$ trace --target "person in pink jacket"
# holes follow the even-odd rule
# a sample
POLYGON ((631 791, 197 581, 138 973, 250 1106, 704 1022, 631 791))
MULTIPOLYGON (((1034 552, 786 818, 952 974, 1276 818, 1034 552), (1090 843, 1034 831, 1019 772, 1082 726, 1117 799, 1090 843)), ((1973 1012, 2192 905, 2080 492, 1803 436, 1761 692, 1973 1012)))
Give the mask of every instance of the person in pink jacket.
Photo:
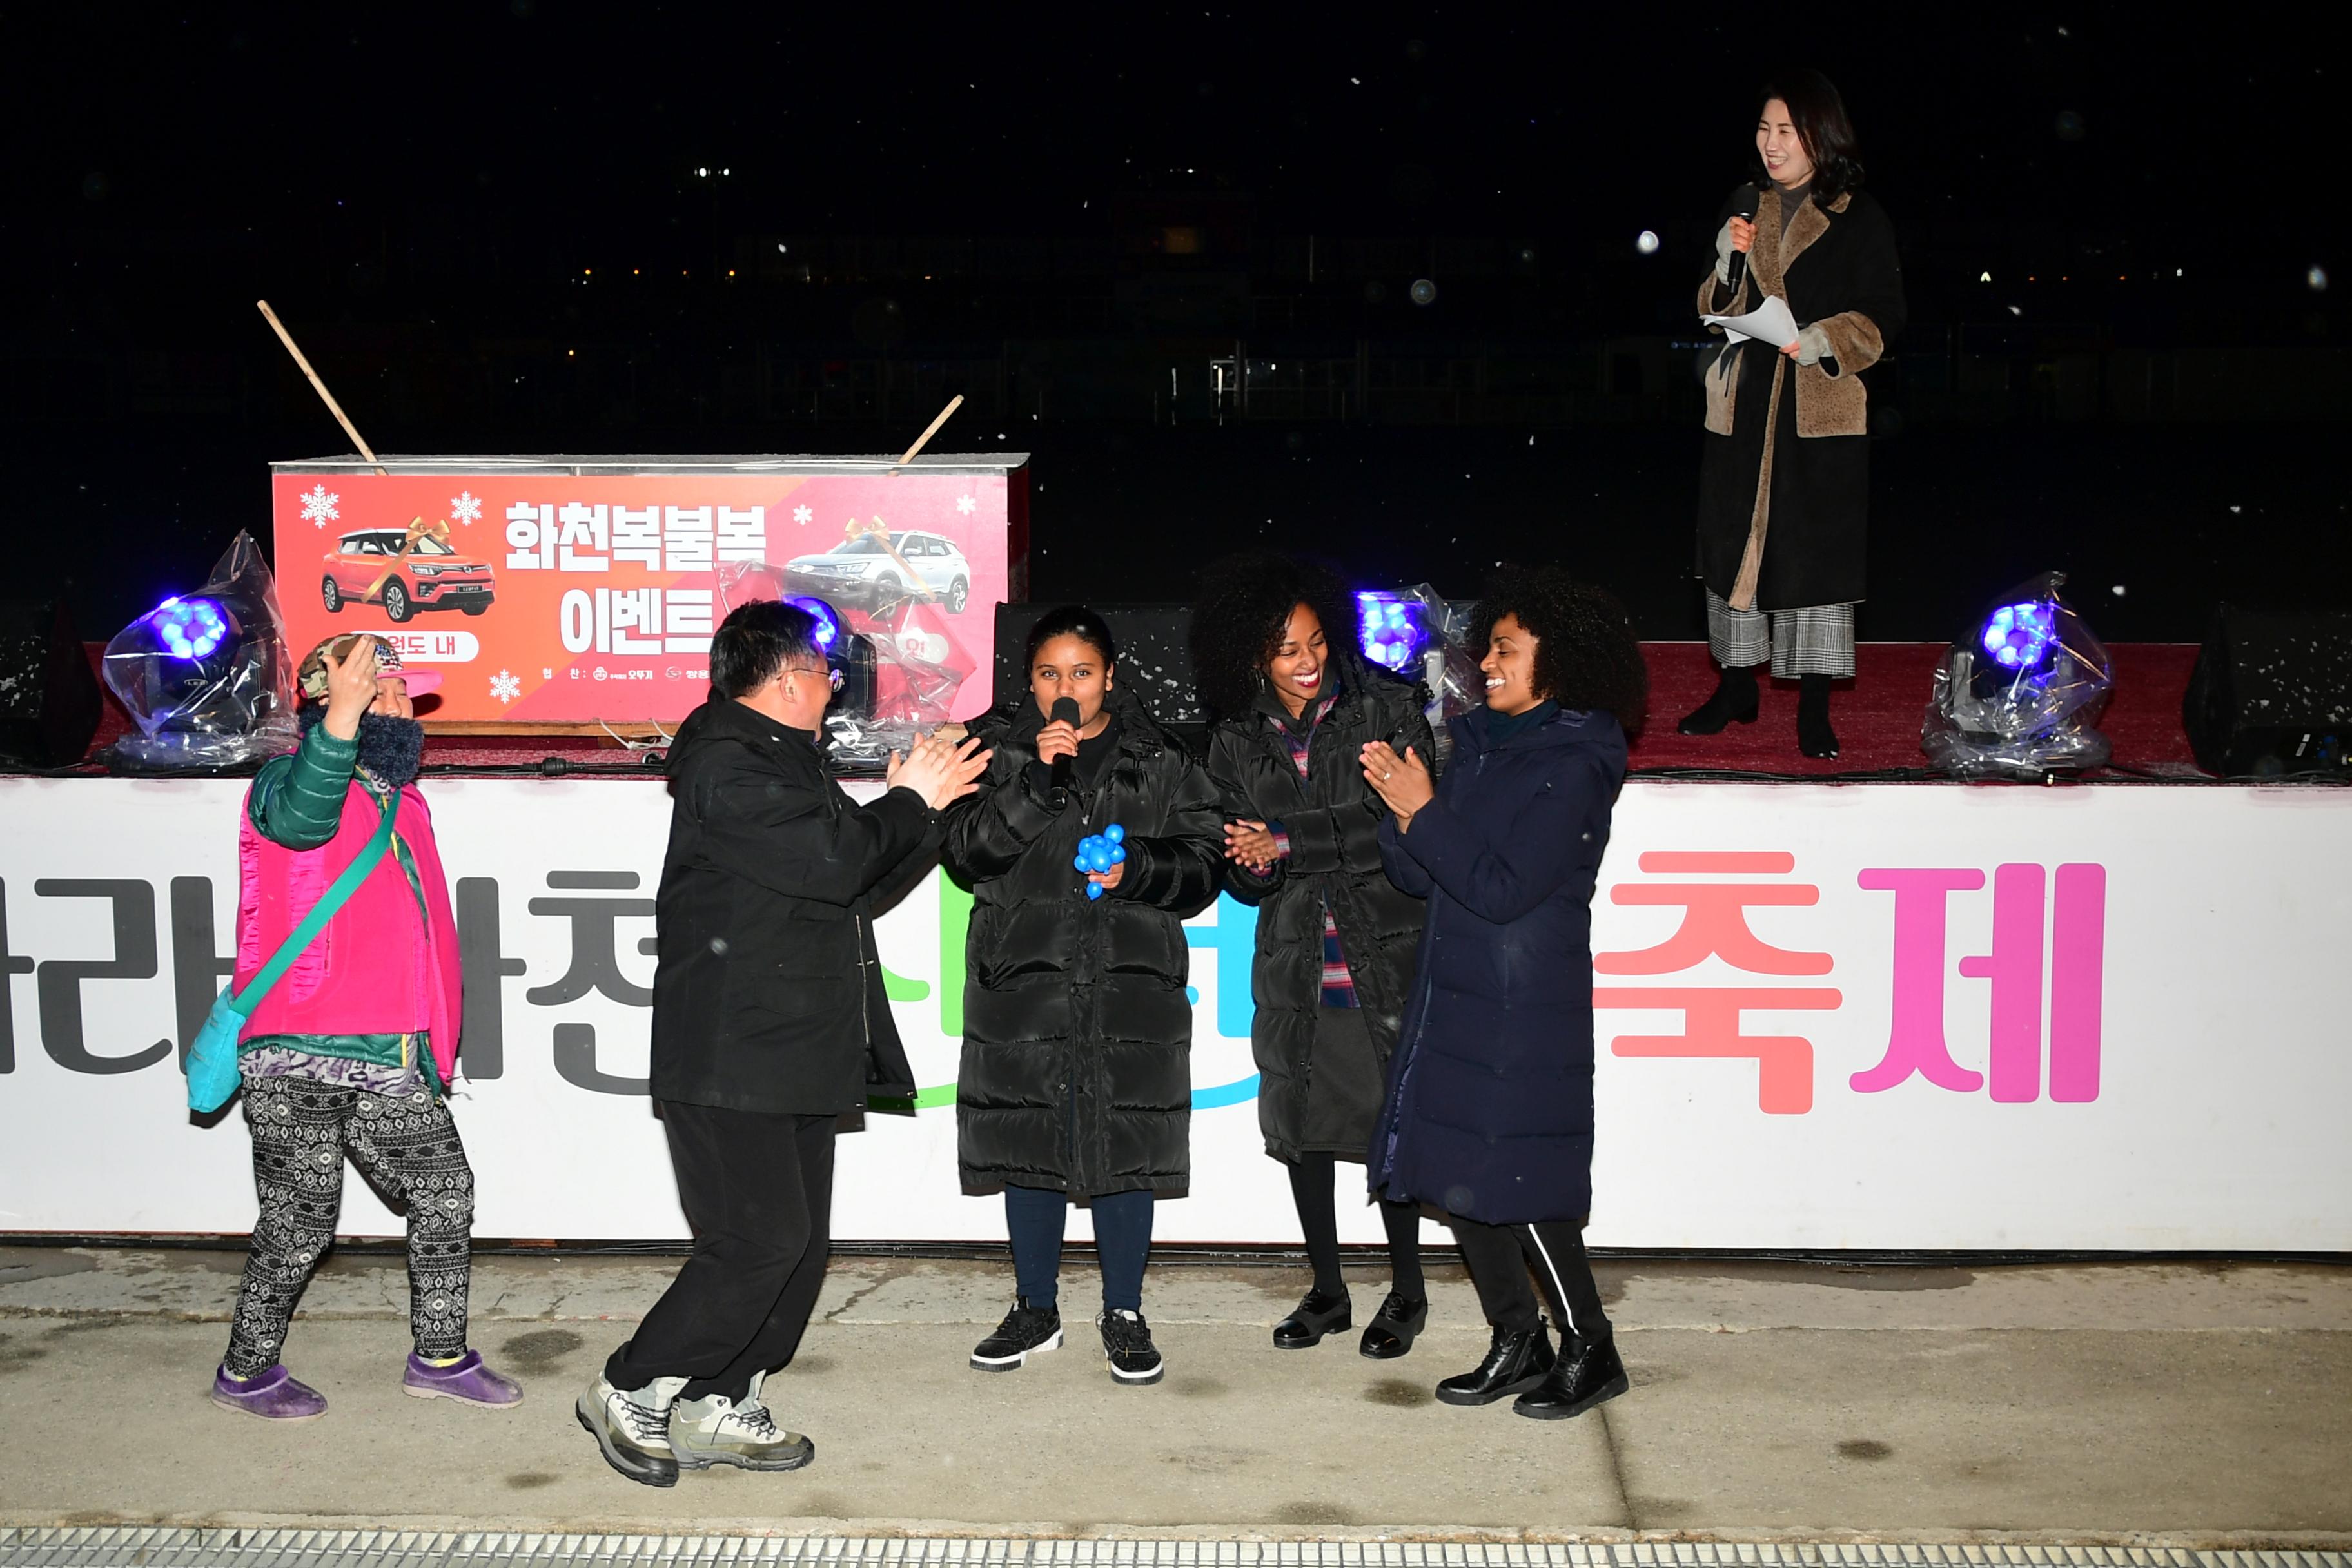
POLYGON ((410 700, 437 677, 402 669, 392 647, 368 634, 347 634, 319 645, 299 668, 299 748, 264 765, 249 791, 240 831, 241 882, 235 984, 241 992, 373 837, 389 803, 395 834, 383 858, 251 1015, 240 1034, 239 1066, 260 1206, 226 1350, 210 1395, 217 1405, 274 1420, 310 1420, 326 1413, 325 1396, 292 1377, 280 1359, 296 1302, 335 1234, 346 1156, 406 1208, 414 1347, 402 1377, 405 1394, 499 1408, 520 1402, 520 1385, 489 1368, 466 1342, 474 1177, 445 1099, 456 1062, 463 1003, 457 935, 428 810, 415 783, 424 740, 410 700))

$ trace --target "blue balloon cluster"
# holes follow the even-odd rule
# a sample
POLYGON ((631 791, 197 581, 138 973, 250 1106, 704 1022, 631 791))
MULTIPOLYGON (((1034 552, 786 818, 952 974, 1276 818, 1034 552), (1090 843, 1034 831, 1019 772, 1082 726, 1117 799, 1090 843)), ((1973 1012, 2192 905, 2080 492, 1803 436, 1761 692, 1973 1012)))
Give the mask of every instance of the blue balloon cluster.
MULTIPOLYGON (((1127 856, 1123 845, 1125 832, 1122 825, 1113 824, 1106 827, 1102 834, 1085 837, 1078 844, 1074 865, 1080 873, 1102 873, 1125 861, 1127 856)), ((1101 884, 1089 882, 1086 892, 1089 900, 1099 900, 1104 891, 1101 884)))

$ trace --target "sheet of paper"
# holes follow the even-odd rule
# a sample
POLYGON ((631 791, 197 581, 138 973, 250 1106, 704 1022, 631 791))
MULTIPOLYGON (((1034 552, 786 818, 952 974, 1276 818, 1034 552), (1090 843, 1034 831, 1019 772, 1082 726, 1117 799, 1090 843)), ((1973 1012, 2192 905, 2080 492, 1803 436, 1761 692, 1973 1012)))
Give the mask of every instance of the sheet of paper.
POLYGON ((1779 297, 1767 295, 1757 310, 1737 316, 1706 314, 1701 318, 1706 324, 1721 326, 1732 341, 1753 340, 1762 342, 1779 351, 1797 342, 1798 327, 1785 300, 1779 297))

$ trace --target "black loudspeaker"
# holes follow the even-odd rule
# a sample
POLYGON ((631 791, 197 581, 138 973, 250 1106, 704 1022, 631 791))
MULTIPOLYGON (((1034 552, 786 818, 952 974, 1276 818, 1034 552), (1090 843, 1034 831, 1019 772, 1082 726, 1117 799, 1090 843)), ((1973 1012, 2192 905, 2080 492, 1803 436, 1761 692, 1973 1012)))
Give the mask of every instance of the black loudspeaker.
MULTIPOLYGON (((1204 735, 1207 721, 1195 684, 1189 647, 1190 608, 1184 605, 1103 603, 1087 606, 1101 616, 1119 647, 1113 684, 1133 690, 1154 718, 1189 741, 1204 735)), ((1027 697, 1029 687, 1024 665, 1027 636, 1034 621, 1055 606, 1045 604, 999 604, 996 608, 993 704, 997 708, 1015 697, 1027 697)))
POLYGON ((103 705, 100 685, 62 601, 0 600, 0 759, 39 767, 63 767, 81 762, 99 724, 103 705))
POLYGON ((2281 776, 2292 773, 2352 773, 2352 612, 2263 612, 2224 605, 2219 608, 2194 668, 2183 704, 2183 723, 2200 767, 2221 776, 2281 776))

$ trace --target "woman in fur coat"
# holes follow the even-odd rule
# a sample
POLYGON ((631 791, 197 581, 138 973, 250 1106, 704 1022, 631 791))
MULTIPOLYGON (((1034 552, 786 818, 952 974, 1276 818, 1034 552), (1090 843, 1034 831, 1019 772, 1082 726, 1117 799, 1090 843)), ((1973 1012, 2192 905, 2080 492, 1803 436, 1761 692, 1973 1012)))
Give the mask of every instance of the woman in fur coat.
POLYGON ((1863 191, 1853 129, 1836 89, 1817 72, 1801 71, 1764 89, 1756 132, 1759 181, 1726 200, 1717 238, 1717 264, 1699 286, 1702 314, 1747 314, 1770 295, 1784 300, 1801 330, 1781 353, 1755 340, 1726 346, 1707 372, 1696 568, 1706 588, 1710 652, 1722 668, 1717 690, 1678 726, 1685 734, 1710 734, 1758 717, 1757 665, 1799 683, 1798 742, 1807 757, 1835 758, 1839 745, 1828 714, 1831 681, 1853 676, 1854 605, 1864 598, 1869 452, 1867 373, 1902 327, 1906 310, 1894 231, 1884 211, 1863 191), (1732 256, 1747 257, 1738 287, 1729 285, 1732 256))

